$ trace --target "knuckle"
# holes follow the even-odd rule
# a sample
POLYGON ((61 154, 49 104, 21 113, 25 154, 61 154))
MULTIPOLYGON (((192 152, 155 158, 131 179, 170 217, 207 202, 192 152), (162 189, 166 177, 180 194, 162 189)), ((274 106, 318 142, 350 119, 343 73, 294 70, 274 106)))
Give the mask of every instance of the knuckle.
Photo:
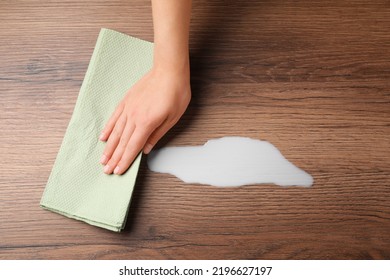
POLYGON ((124 109, 125 103, 123 99, 121 102, 120 101, 116 108, 116 111, 122 111, 123 107, 124 109))
POLYGON ((113 157, 109 160, 108 165, 113 167, 117 165, 117 164, 120 159, 119 157, 118 159, 118 156, 113 155, 113 157))
POLYGON ((120 166, 122 170, 126 170, 129 166, 129 164, 125 161, 123 159, 118 162, 118 166, 120 166))
POLYGON ((147 142, 148 143, 153 145, 153 146, 157 143, 160 138, 161 133, 160 132, 159 130, 157 133, 153 133, 153 135, 151 135, 147 142))
POLYGON ((103 153, 108 157, 111 157, 114 150, 113 146, 108 144, 107 144, 105 148, 103 153))
POLYGON ((141 117, 138 122, 139 126, 144 128, 147 129, 152 128, 154 126, 156 122, 152 117, 147 116, 145 117, 141 117))
POLYGON ((111 154, 111 151, 106 147, 103 152, 103 156, 104 155, 108 158, 110 158, 111 154))
POLYGON ((113 139, 117 139, 121 137, 121 133, 116 129, 114 129, 111 134, 110 137, 110 138, 112 137, 113 139))
POLYGON ((124 151, 127 145, 128 144, 124 142, 126 141, 120 141, 117 147, 117 150, 120 151, 124 151))

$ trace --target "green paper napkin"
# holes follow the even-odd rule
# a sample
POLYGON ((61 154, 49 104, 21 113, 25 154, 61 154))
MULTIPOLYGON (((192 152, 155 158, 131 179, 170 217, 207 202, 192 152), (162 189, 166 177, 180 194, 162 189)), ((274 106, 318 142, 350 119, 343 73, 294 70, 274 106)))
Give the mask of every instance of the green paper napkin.
POLYGON ((129 88, 145 74, 152 67, 153 53, 153 44, 115 31, 103 28, 100 32, 91 60, 79 93, 75 108, 41 200, 41 206, 46 209, 100 227, 115 231, 120 231, 124 228, 132 194, 141 158, 141 152, 126 173, 120 176, 116 175, 107 175, 103 173, 103 167, 99 162, 104 149, 105 143, 98 140, 100 133, 114 110, 129 88))

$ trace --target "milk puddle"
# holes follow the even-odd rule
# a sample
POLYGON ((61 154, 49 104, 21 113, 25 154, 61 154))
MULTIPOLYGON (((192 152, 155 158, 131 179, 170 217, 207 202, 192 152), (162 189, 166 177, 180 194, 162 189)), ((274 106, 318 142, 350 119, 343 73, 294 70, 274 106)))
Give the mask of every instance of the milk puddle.
POLYGON ((162 173, 169 173, 177 177, 187 183, 196 183, 222 187, 231 187, 247 185, 272 183, 282 186, 301 186, 308 187, 313 184, 313 180, 312 176, 294 165, 286 159, 275 146, 268 142, 244 137, 224 137, 222 138, 209 140, 202 146, 167 147, 151 152, 148 157, 148 166, 151 171, 162 173))

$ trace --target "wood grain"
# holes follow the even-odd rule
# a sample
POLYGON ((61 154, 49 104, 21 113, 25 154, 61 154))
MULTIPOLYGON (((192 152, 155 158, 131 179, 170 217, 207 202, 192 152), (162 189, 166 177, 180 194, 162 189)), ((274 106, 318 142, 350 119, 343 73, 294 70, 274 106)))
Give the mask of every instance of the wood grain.
POLYGON ((100 27, 110 28, 147 40, 153 40, 150 1, 126 1, 10 1, 1 0, 0 5, 0 130, 0 259, 390 259, 390 1, 265 1, 194 1, 191 31, 191 60, 193 99, 181 121, 161 141, 160 145, 200 145, 209 139, 227 135, 238 135, 268 140, 281 150, 288 159, 314 176, 315 183, 312 188, 283 188, 272 185, 256 185, 237 188, 218 188, 201 185, 187 185, 171 175, 151 173, 143 161, 132 202, 126 230, 119 234, 101 229, 40 209, 39 202, 72 112, 100 27))

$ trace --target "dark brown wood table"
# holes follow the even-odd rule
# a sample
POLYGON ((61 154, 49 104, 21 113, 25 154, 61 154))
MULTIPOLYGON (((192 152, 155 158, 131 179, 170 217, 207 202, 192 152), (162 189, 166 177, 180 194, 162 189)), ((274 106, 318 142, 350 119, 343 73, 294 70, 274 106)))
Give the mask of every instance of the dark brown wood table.
POLYGON ((390 259, 390 1, 256 1, 194 1, 191 36, 192 101, 181 121, 167 134, 160 145, 200 145, 212 138, 237 135, 270 141, 291 161, 314 176, 315 183, 312 188, 284 188, 273 185, 255 185, 236 188, 220 188, 202 185, 189 185, 170 175, 150 172, 143 159, 125 231, 117 234, 40 209, 39 202, 66 129, 100 29, 106 27, 147 40, 153 41, 150 1, 32 1, 0 0, 0 259, 373 259, 390 259))

